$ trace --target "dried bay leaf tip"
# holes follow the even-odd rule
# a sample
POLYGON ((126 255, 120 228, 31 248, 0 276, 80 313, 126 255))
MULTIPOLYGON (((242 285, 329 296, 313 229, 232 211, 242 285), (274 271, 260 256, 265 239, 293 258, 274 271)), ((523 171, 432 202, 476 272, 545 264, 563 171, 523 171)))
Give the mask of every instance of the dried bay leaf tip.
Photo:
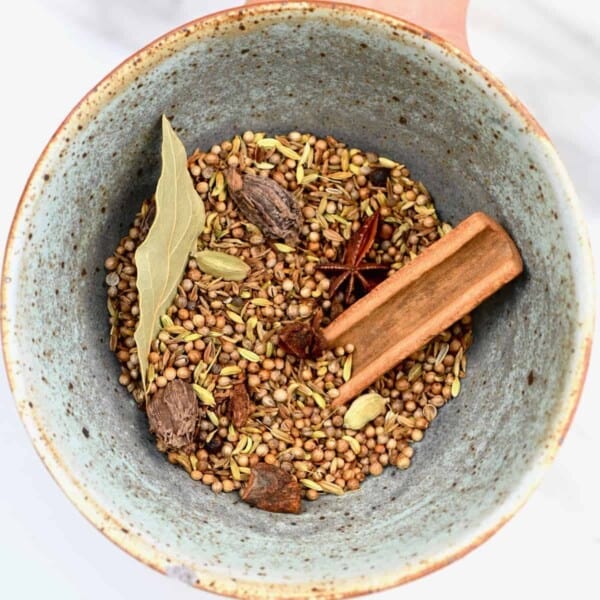
POLYGON ((358 397, 354 400, 344 416, 344 427, 355 430, 360 430, 371 421, 384 413, 386 408, 386 399, 377 393, 367 393, 358 397))
POLYGON ((238 429, 244 426, 250 415, 253 409, 252 404, 244 383, 240 383, 233 386, 231 390, 231 394, 228 401, 228 415, 234 427, 238 429))
POLYGON ((302 218, 300 208, 291 193, 269 177, 262 177, 249 174, 242 174, 234 168, 230 168, 225 175, 229 192, 237 207, 243 216, 259 228, 266 237, 280 239, 290 243, 296 243, 299 237, 302 218))
POLYGON ((301 487, 291 474, 276 466, 264 463, 258 463, 251 471, 249 480, 240 493, 241 499, 250 505, 269 512, 297 514, 301 512, 301 487))
POLYGON ((158 390, 147 402, 146 409, 151 432, 170 449, 179 450, 192 442, 194 437, 200 414, 197 398, 191 384, 186 383, 179 379, 172 380, 163 388, 158 390))
POLYGON ((223 252, 207 250, 204 250, 196 254, 195 258, 199 268, 204 272, 215 277, 230 281, 243 281, 247 276, 250 271, 250 266, 241 259, 237 257, 223 252))

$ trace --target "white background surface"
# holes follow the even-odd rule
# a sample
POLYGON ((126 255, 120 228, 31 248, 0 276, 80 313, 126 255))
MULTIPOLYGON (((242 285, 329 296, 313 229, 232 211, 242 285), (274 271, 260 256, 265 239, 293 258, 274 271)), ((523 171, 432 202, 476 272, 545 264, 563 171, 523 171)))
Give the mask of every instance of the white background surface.
MULTIPOLYGON (((235 5, 235 0, 204 2, 185 0, 21 0, 5 5, 0 26, 2 72, 0 160, 0 244, 4 245, 16 204, 28 175, 45 144, 68 111, 103 76, 129 54, 167 30, 203 14, 235 5)), ((573 426, 557 459, 533 498, 500 532, 473 553, 450 566, 397 590, 376 594, 373 598, 409 597, 413 600, 438 597, 491 600, 518 597, 600 599, 600 542, 599 433, 600 351, 596 344, 586 386, 573 426)), ((594 0, 503 0, 473 0, 467 25, 473 55, 500 78, 529 107, 552 138, 568 168, 584 208, 597 260, 600 255, 600 35, 600 5, 594 0)), ((213 597, 160 575, 125 554, 96 531, 72 506, 43 467, 21 425, 4 374, 0 368, 0 438, 2 442, 0 492, 0 599, 88 599, 163 598, 198 599, 213 597)))

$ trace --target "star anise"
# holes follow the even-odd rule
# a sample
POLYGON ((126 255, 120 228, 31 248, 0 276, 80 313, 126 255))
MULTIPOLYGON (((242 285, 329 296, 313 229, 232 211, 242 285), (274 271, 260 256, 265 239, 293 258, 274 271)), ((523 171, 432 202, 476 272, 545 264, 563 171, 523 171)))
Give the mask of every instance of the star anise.
POLYGON ((328 263, 319 265, 318 269, 327 274, 335 275, 329 290, 329 296, 333 297, 342 284, 346 283, 345 303, 349 305, 357 280, 364 291, 370 291, 375 285, 381 281, 383 273, 389 269, 389 265, 363 262, 373 245, 378 228, 379 212, 374 212, 353 235, 347 243, 341 263, 328 263))

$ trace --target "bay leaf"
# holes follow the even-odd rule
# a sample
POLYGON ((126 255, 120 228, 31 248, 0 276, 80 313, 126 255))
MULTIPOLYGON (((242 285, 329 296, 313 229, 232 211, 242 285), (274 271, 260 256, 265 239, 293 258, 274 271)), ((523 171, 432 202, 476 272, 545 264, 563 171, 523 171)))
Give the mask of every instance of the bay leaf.
POLYGON ((354 400, 344 416, 344 427, 355 430, 360 430, 368 423, 376 418, 385 412, 386 403, 386 399, 376 393, 367 393, 358 397, 354 400))
POLYGON ((208 250, 203 250, 195 255, 198 266, 202 271, 214 277, 232 281, 241 281, 245 279, 250 270, 250 266, 241 259, 237 257, 223 252, 208 250))
POLYGON ((140 374, 145 389, 150 347, 160 328, 160 318, 171 303, 186 266, 190 252, 195 248, 196 240, 204 228, 205 218, 204 204, 197 193, 187 167, 187 156, 185 148, 172 128, 167 118, 162 116, 162 146, 161 150, 162 168, 155 195, 156 205, 156 215, 146 238, 135 253, 140 316, 134 336, 139 360, 140 374))

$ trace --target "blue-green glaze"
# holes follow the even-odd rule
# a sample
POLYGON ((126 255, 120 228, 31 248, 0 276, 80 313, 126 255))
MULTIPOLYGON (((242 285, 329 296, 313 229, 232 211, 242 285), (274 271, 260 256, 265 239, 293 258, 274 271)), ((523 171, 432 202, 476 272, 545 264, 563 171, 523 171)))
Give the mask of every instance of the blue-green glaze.
POLYGON ((492 534, 521 505, 553 457, 569 423, 581 389, 590 344, 593 306, 589 248, 571 185, 549 141, 524 109, 481 67, 439 39, 411 25, 366 10, 297 4, 231 11, 195 22, 156 41, 117 69, 74 109, 43 153, 24 192, 9 244, 4 274, 3 324, 5 359, 19 410, 42 458, 66 493, 92 522, 127 551, 156 568, 209 590, 241 597, 339 597, 391 586, 424 574, 460 556, 492 534), (455 223, 479 209, 497 219, 515 239, 525 261, 525 273, 475 312, 475 341, 461 395, 445 407, 416 450, 412 467, 405 472, 391 468, 355 493, 319 500, 298 516, 276 515, 251 509, 234 495, 216 495, 167 463, 155 449, 143 414, 117 382, 118 366, 109 349, 103 261, 127 229, 142 199, 153 192, 159 173, 160 114, 170 115, 189 152, 247 129, 280 132, 294 130, 329 133, 351 144, 405 161, 414 176, 427 184, 444 219, 455 223))

